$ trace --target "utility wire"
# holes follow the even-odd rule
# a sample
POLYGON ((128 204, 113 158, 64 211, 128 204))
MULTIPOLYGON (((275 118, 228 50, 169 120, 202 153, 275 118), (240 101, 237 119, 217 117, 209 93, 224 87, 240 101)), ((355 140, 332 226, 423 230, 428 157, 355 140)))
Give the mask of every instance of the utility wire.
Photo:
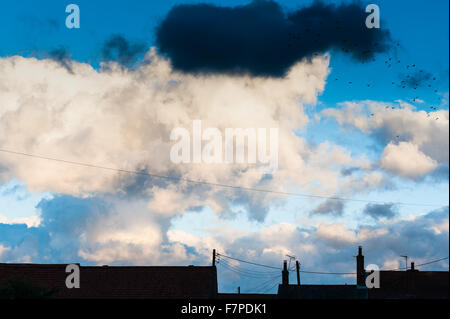
POLYGON ((301 270, 298 272, 310 274, 328 275, 354 275, 357 273, 353 272, 325 272, 307 271, 301 270))
POLYGON ((263 281, 259 283, 255 286, 247 290, 250 292, 260 292, 265 289, 268 285, 272 285, 274 282, 278 282, 279 278, 280 279, 281 275, 280 273, 276 274, 268 274, 264 276, 254 276, 246 274, 243 274, 237 270, 234 269, 225 263, 223 263, 223 258, 218 264, 227 270, 239 274, 239 275, 261 280, 262 279, 263 281))
MULTIPOLYGON (((275 269, 280 270, 283 268, 271 266, 257 263, 251 262, 236 258, 224 255, 217 253, 218 256, 221 256, 226 258, 235 260, 241 262, 258 266, 263 267, 275 269)), ((343 273, 335 272, 318 272, 310 271, 300 270, 300 272, 314 274, 323 274, 340 275, 344 275, 357 274, 355 273, 347 273, 341 272, 343 273)))
POLYGON ((281 274, 278 274, 278 275, 270 277, 270 278, 264 281, 249 289, 247 290, 250 292, 260 292, 266 285, 270 284, 275 280, 279 280, 281 276, 281 274))
POLYGON ((223 267, 231 271, 246 277, 256 278, 260 279, 262 278, 266 278, 270 276, 272 276, 275 274, 256 274, 248 272, 245 272, 239 269, 233 267, 222 262, 219 262, 218 264, 223 267))
POLYGON ((271 281, 262 287, 260 289, 261 293, 264 294, 271 290, 274 287, 278 285, 279 285, 279 280, 278 278, 271 281))
POLYGON ((417 265, 417 267, 419 267, 435 263, 448 259, 449 259, 449 257, 446 257, 432 261, 424 263, 417 265))
POLYGON ((247 261, 232 257, 217 253, 216 254, 216 255, 224 257, 230 259, 245 263, 262 267, 274 269, 280 270, 283 268, 277 267, 261 264, 256 263, 248 261, 247 261))
MULTIPOLYGON (((252 271, 244 272, 247 270, 240 269, 231 265, 224 260, 226 259, 220 259, 220 256, 226 258, 249 264, 257 266, 280 270, 283 268, 280 268, 262 264, 247 261, 224 255, 217 253, 216 255, 219 257, 218 264, 231 271, 235 273, 240 275, 258 279, 262 277, 269 278, 253 287, 248 290, 250 292, 259 292, 266 293, 275 287, 278 283, 279 278, 281 274, 274 275, 273 273, 268 272, 264 275, 260 275, 252 274, 252 271), (276 283, 272 285, 273 281, 276 283)), ((303 273, 325 275, 354 275, 357 273, 328 272, 323 272, 309 271, 299 270, 303 273)), ((446 257, 434 260, 417 265, 417 267, 433 264, 441 261, 449 259, 449 257, 446 257)), ((382 271, 398 271, 403 270, 408 268, 405 267, 400 267, 400 268, 388 270, 379 270, 382 271)), ((289 271, 293 271, 293 268, 290 268, 289 271)))
POLYGON ((267 293, 279 284, 277 283, 276 283, 270 287, 263 292, 263 293, 267 293))
MULTIPOLYGON (((224 255, 218 253, 215 255, 219 256, 245 263, 262 267, 270 268, 280 270, 282 270, 282 268, 273 266, 256 263, 240 259, 224 255)), ((299 270, 299 272, 304 273, 310 274, 327 275, 354 275, 358 273, 354 272, 325 272, 315 271, 299 270)), ((419 267, 439 262, 444 260, 449 259, 449 257, 446 257, 416 265, 419 267)), ((405 267, 399 267, 401 268, 385 270, 381 269, 380 271, 397 271, 402 270, 407 268, 405 267)))
POLYGON ((239 271, 253 275, 259 275, 263 276, 272 275, 276 273, 277 275, 279 272, 279 270, 263 270, 265 271, 257 270, 253 270, 246 268, 236 266, 238 265, 233 265, 229 263, 226 259, 220 259, 220 255, 216 263, 225 264, 230 267, 239 271))
MULTIPOLYGON (((326 196, 316 195, 297 193, 277 191, 265 189, 261 189, 224 184, 205 181, 194 180, 181 177, 174 177, 150 173, 103 166, 67 160, 27 153, 14 151, 5 149, 0 149, 2 153, 18 155, 27 157, 43 159, 45 160, 80 166, 100 169, 130 174, 147 176, 155 178, 178 181, 182 181, 195 184, 238 190, 254 192, 274 194, 286 196, 291 196, 307 198, 313 198, 333 200, 359 202, 378 204, 386 204, 386 202, 379 201, 348 198, 332 196, 326 196)), ((417 203, 395 202, 390 204, 401 206, 411 206, 434 207, 438 207, 442 205, 417 203)))
POLYGON ((226 269, 237 274, 241 276, 253 278, 257 279, 261 278, 258 276, 254 276, 240 272, 224 264, 220 264, 219 262, 219 266, 220 265, 226 269))
MULTIPOLYGON (((424 266, 436 263, 444 260, 449 259, 449 257, 445 257, 443 258, 439 258, 441 259, 434 260, 420 264, 414 266, 417 268, 423 266, 424 266)), ((411 269, 408 267, 403 267, 405 266, 394 269, 387 269, 383 270, 383 269, 380 271, 399 271, 411 269)))

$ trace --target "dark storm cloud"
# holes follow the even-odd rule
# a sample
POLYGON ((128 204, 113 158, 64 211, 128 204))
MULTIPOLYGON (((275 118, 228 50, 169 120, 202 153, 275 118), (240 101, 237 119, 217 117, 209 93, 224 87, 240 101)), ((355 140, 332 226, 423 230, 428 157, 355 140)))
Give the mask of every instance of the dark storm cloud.
POLYGON ((102 58, 106 61, 115 61, 123 66, 128 67, 134 63, 138 57, 146 52, 146 45, 142 43, 131 43, 126 39, 122 36, 118 35, 114 35, 107 41, 105 43, 102 50, 102 58))
POLYGON ((62 66, 67 69, 68 73, 73 73, 71 66, 71 55, 69 51, 63 47, 59 48, 49 52, 48 55, 49 58, 57 62, 62 66))
POLYGON ((369 216, 375 219, 384 218, 390 219, 396 216, 397 215, 397 211, 395 206, 391 203, 387 204, 368 204, 365 208, 363 212, 364 214, 369 216))
POLYGON ((339 200, 332 199, 328 199, 312 211, 310 213, 311 217, 313 215, 327 215, 338 216, 342 216, 344 211, 344 205, 343 201, 339 200))
POLYGON ((317 2, 308 7, 287 13, 274 1, 253 1, 247 5, 235 7, 220 7, 208 4, 186 5, 176 5, 158 27, 156 33, 156 41, 159 51, 170 58, 174 68, 183 72, 202 73, 249 73, 253 75, 280 77, 297 61, 331 49, 341 50, 359 61, 365 61, 373 58, 376 53, 385 52, 390 48, 390 35, 387 29, 368 29, 365 25, 367 14, 364 7, 358 3, 334 5, 317 2))

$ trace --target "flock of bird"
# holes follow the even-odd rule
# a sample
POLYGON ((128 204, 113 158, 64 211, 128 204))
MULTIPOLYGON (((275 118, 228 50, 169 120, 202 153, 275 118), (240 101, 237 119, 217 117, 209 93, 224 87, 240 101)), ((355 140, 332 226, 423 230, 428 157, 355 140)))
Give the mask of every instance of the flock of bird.
MULTIPOLYGON (((403 90, 411 89, 416 91, 420 88, 431 89, 436 95, 439 91, 437 77, 426 71, 417 67, 416 63, 412 64, 402 65, 402 61, 397 58, 388 56, 384 62, 387 69, 393 70, 394 64, 408 74, 399 73, 399 81, 391 81, 391 85, 403 90)), ((374 50, 361 48, 360 56, 372 57, 369 59, 363 59, 363 62, 372 60, 372 62, 376 62, 375 53, 379 53, 381 50, 376 49, 381 45, 378 43, 374 43, 375 47, 374 50)), ((341 50, 348 53, 350 47, 358 48, 358 43, 352 43, 347 39, 343 39, 341 50)), ((288 35, 292 40, 300 41, 304 38, 300 32, 296 33, 290 33, 288 35)), ((428 118, 433 118, 438 121, 440 117, 433 117, 431 112, 436 112, 439 108, 435 106, 429 106, 430 111, 427 115, 428 118)), ((415 103, 424 103, 415 93, 415 97, 409 100, 415 103)), ((311 29, 305 29, 305 36, 311 37, 311 29)), ((321 33, 315 33, 315 41, 320 41, 321 33)), ((340 31, 341 27, 337 20, 335 29, 340 31)), ((369 88, 374 87, 374 83, 368 83, 365 85, 369 88)), ((353 81, 348 81, 347 83, 348 87, 353 85, 353 81)), ((386 106, 386 109, 396 109, 392 106, 386 106)), ((341 81, 337 76, 334 81, 341 81)), ((440 101, 442 97, 438 96, 437 99, 440 101)), ((401 43, 394 44, 399 47, 401 43)), ((372 112, 371 117, 376 116, 372 112)), ((317 56, 318 52, 312 55, 317 56)))

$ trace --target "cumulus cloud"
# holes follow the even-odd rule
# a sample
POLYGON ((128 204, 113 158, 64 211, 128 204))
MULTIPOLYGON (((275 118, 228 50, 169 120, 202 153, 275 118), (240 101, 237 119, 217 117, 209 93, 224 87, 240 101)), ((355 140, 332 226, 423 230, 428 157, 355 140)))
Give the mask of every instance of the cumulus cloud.
MULTIPOLYGON (((253 232, 245 232, 232 226, 222 219, 216 218, 203 229, 203 236, 173 228, 168 216, 149 214, 144 200, 132 201, 110 197, 81 199, 70 196, 57 196, 39 203, 42 221, 38 226, 30 227, 23 225, 0 224, 0 262, 68 263, 79 262, 83 264, 177 265, 195 264, 204 265, 210 262, 211 250, 215 248, 221 253, 244 259, 281 267, 281 261, 286 258, 286 254, 298 256, 304 270, 353 272, 355 267, 353 257, 358 245, 363 245, 367 262, 382 265, 391 265, 405 252, 414 259, 417 264, 448 255, 448 206, 420 216, 399 220, 391 219, 382 224, 352 228, 341 223, 322 223, 316 226, 304 226, 287 223, 280 223, 265 227, 253 232)), ((244 277, 230 277, 230 273, 218 263, 221 291, 232 290, 238 280, 245 290, 256 282, 244 277)), ((354 277, 320 277, 303 274, 304 282, 354 282, 354 277)), ((449 266, 445 262, 433 266, 441 269, 449 266)), ((246 267, 241 263, 236 263, 235 267, 246 267)))
MULTIPOLYGON (((334 168, 344 165, 361 166, 362 162, 344 149, 324 143, 313 147, 293 132, 308 123, 308 118, 303 111, 303 103, 315 103, 318 94, 323 91, 329 68, 329 57, 325 55, 295 64, 285 78, 266 78, 222 75, 194 76, 177 72, 171 68, 169 61, 159 56, 153 48, 146 54, 146 62, 135 70, 124 69, 114 62, 104 64, 104 69, 96 70, 87 64, 71 61, 72 73, 51 59, 38 60, 33 58, 11 57, 0 59, 0 97, 3 105, 0 111, 0 148, 102 166, 226 184, 286 191, 295 189, 295 185, 304 185, 305 190, 323 195, 335 193, 341 183, 347 183, 334 168), (269 177, 263 174, 256 164, 173 164, 170 160, 170 131, 176 127, 183 127, 191 131, 193 120, 202 119, 202 127, 215 127, 222 131, 229 127, 254 128, 279 127, 279 169, 269 177)), ((151 198, 148 207, 156 213, 174 216, 181 213, 183 209, 203 204, 212 207, 217 213, 227 213, 233 204, 243 205, 255 220, 263 220, 270 202, 280 197, 274 195, 234 191, 211 187, 125 174, 31 158, 19 157, 2 153, 0 157, 3 169, 0 176, 4 181, 14 177, 24 180, 31 191, 45 191, 76 196, 90 196, 94 194, 127 194, 134 192, 151 198), (186 203, 175 207, 173 199, 186 203), (159 205, 164 202, 172 205, 159 205)), ((349 187, 348 192, 365 190, 349 187)))
MULTIPOLYGON (((0 244, 6 249, 1 261, 12 262, 18 262, 26 255, 31 262, 69 263, 79 261, 88 264, 180 264, 189 260, 189 255, 184 248, 177 244, 167 242, 166 235, 170 220, 148 213, 145 201, 136 201, 120 200, 110 197, 98 198, 77 198, 72 196, 63 195, 42 200, 38 206, 41 222, 38 226, 28 227, 22 224, 0 224, 0 244)), ((204 263, 203 258, 190 254, 191 259, 197 258, 197 262, 204 263)))
POLYGON ((400 142, 398 145, 391 143, 387 145, 380 159, 381 167, 397 175, 408 178, 415 179, 427 174, 437 168, 437 162, 420 151, 417 145, 406 142, 400 142))
POLYGON ((385 218, 389 219, 393 218, 397 215, 397 211, 395 206, 391 203, 387 203, 389 204, 367 204, 363 211, 363 213, 377 220, 381 218, 385 218))
POLYGON ((364 23, 368 14, 358 2, 335 5, 316 1, 310 6, 286 14, 278 3, 271 1, 253 1, 246 5, 234 7, 223 7, 207 4, 192 4, 175 6, 157 28, 156 40, 159 51, 169 57, 175 69, 186 72, 223 73, 238 74, 247 73, 259 76, 284 76, 295 63, 316 53, 322 53, 331 49, 337 49, 349 54, 357 60, 364 61, 372 58, 376 53, 388 51, 390 44, 389 30, 384 29, 368 29, 364 23))
POLYGON ((326 117, 335 119, 340 125, 352 127, 372 136, 385 148, 380 160, 382 166, 392 172, 404 177, 416 179, 434 171, 439 171, 445 179, 448 175, 449 155, 449 110, 439 110, 434 112, 416 111, 413 106, 401 101, 397 103, 386 103, 371 101, 340 103, 341 108, 323 110, 321 114, 326 117))
MULTIPOLYGON (((346 272, 354 272, 356 265, 353 257, 356 253, 358 244, 363 246, 367 264, 373 263, 378 265, 382 268, 396 266, 402 254, 408 254, 417 264, 444 257, 448 255, 448 207, 444 207, 417 217, 401 220, 392 219, 383 224, 379 224, 375 226, 360 226, 353 228, 341 223, 323 223, 317 226, 305 227, 284 223, 269 226, 258 231, 239 235, 229 230, 229 226, 223 224, 211 231, 210 235, 185 237, 181 233, 171 237, 175 242, 199 244, 204 240, 214 246, 214 239, 218 240, 223 253, 231 255, 244 260, 251 260, 270 265, 281 267, 281 261, 286 258, 286 254, 297 256, 301 263, 303 270, 346 272)), ((231 290, 238 284, 245 288, 252 287, 257 280, 252 281, 244 276, 237 276, 219 265, 219 277, 222 281, 222 285, 231 290), (230 282, 224 283, 225 279, 230 282)), ((303 272, 302 277, 303 282, 312 283, 332 283, 341 282, 354 283, 355 277, 341 277, 309 275, 303 272)), ((434 269, 448 270, 448 261, 434 265, 434 269)), ((245 268, 246 264, 238 263, 238 267, 245 268)))
MULTIPOLYGON (((318 92, 323 90, 324 78, 327 74, 328 59, 317 59, 313 65, 300 64, 291 74, 291 78, 278 81, 269 81, 244 77, 231 82, 228 77, 194 78, 173 72, 167 62, 150 51, 148 59, 153 61, 133 73, 118 69, 98 72, 85 64, 73 62, 75 75, 64 74, 62 67, 48 60, 27 59, 19 57, 1 59, 2 99, 4 106, 0 112, 1 130, 1 145, 5 148, 20 148, 29 151, 108 166, 168 173, 184 169, 180 166, 170 164, 169 153, 172 143, 169 139, 171 129, 179 126, 191 129, 193 119, 203 119, 205 125, 217 127, 277 127, 279 120, 291 128, 305 124, 307 119, 294 99, 301 97, 306 101, 313 102, 318 92), (289 119, 284 119, 279 115, 283 110, 293 116, 289 119), (266 91, 281 93, 264 97, 266 91), (309 88, 299 84, 309 81, 309 88), (236 112, 241 114, 236 124, 236 112), (18 130, 24 126, 28 130, 18 130)), ((14 158, 5 159, 3 163, 34 187, 65 193, 76 194, 92 191, 114 191, 118 177, 113 174, 98 174, 98 171, 57 165, 53 163, 32 161, 42 169, 26 169, 27 162, 18 163, 14 158), (49 175, 43 178, 43 171, 49 175), (16 172, 14 162, 18 164, 16 172)), ((211 166, 187 165, 183 168, 194 172, 191 177, 208 177, 212 171, 220 172, 219 168, 223 168, 222 178, 234 169, 231 165, 211 166)), ((303 144, 287 131, 281 134, 298 151, 303 144)), ((242 177, 249 179, 248 183, 260 178, 252 169, 242 177)), ((297 154, 293 159, 302 161, 297 154)))

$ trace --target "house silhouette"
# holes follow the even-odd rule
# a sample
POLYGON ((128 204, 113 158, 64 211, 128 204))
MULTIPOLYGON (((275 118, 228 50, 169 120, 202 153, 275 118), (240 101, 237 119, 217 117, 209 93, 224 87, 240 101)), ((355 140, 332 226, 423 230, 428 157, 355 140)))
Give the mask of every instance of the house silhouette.
POLYGON ((189 298, 202 299, 211 299, 217 297, 217 278, 216 267, 180 266, 170 266, 166 267, 158 266, 133 267, 129 266, 79 266, 80 272, 80 288, 67 289, 65 281, 68 275, 65 270, 67 265, 43 264, 0 264, 0 288, 7 283, 20 280, 28 282, 37 288, 50 293, 50 298, 63 299, 130 299, 185 299, 189 298))
POLYGON ((361 246, 359 246, 356 258, 356 285, 319 285, 289 284, 289 278, 286 267, 284 266, 283 282, 279 285, 277 297, 283 299, 449 299, 449 271, 420 271, 416 269, 414 263, 411 263, 411 268, 405 271, 399 270, 383 270, 379 271, 380 284, 378 288, 366 288, 366 279, 372 273, 365 270, 364 257, 361 246))
POLYGON ((67 265, 45 264, 0 264, 0 298, 2 298, 2 287, 13 287, 12 283, 21 283, 20 289, 25 295, 12 295, 13 298, 46 296, 57 299, 219 299, 449 299, 449 271, 418 271, 412 262, 410 270, 379 271, 380 288, 367 288, 365 282, 370 273, 365 270, 362 247, 359 247, 356 259, 356 285, 316 285, 300 284, 300 275, 296 284, 289 284, 289 274, 285 260, 282 275, 282 281, 279 285, 277 294, 248 294, 218 293, 217 270, 215 264, 215 250, 212 266, 79 266, 80 272, 80 288, 67 289, 66 280, 69 274, 65 272, 67 265))

